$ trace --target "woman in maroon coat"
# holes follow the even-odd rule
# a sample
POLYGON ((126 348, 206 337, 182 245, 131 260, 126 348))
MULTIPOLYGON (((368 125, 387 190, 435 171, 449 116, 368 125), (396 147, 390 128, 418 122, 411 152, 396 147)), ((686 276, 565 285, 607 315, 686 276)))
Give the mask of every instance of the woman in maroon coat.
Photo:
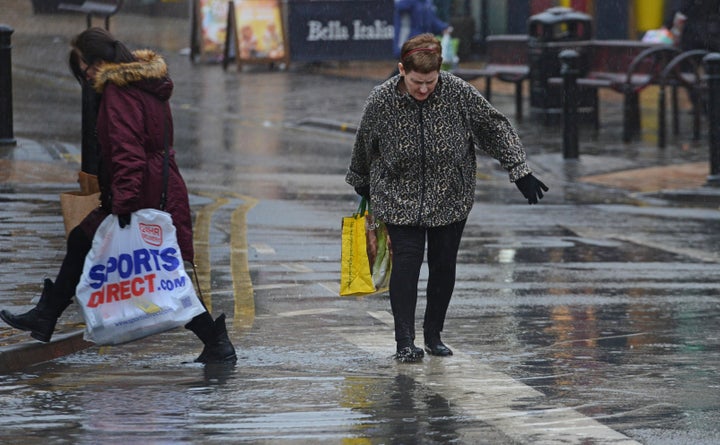
MULTIPOLYGON (((163 168, 166 137, 169 150, 169 167, 165 210, 172 215, 182 256, 185 261, 193 262, 192 223, 187 188, 174 159, 172 115, 168 101, 172 93, 173 85, 163 58, 149 50, 131 52, 108 32, 101 28, 91 28, 73 39, 69 65, 79 82, 89 82, 100 96, 96 127, 100 154, 99 179, 101 194, 101 204, 68 234, 67 252, 55 283, 46 278, 44 289, 37 306, 25 314, 15 315, 5 310, 0 311, 0 318, 13 327, 31 332, 32 337, 44 342, 50 340, 59 316, 70 303, 81 276, 85 258, 90 249, 95 231, 108 214, 117 214, 121 229, 129 224, 132 212, 145 208, 160 208, 163 185, 163 168)), ((236 357, 235 350, 227 335, 224 313, 214 320, 207 311, 189 321, 186 327, 195 333, 204 343, 204 349, 196 361, 204 363, 235 363, 236 357)))

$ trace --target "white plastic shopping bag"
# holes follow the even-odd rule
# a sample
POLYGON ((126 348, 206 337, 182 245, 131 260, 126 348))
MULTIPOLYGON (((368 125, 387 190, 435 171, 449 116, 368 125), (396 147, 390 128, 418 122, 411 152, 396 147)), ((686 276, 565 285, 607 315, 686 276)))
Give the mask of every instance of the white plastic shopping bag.
POLYGON ((76 290, 76 297, 86 322, 85 339, 101 345, 113 345, 127 342, 184 325, 195 316, 205 311, 195 292, 192 281, 185 270, 171 217, 168 213, 154 209, 142 209, 132 214, 130 225, 120 229, 116 215, 109 215, 100 225, 93 239, 92 247, 85 260, 83 273, 76 290))

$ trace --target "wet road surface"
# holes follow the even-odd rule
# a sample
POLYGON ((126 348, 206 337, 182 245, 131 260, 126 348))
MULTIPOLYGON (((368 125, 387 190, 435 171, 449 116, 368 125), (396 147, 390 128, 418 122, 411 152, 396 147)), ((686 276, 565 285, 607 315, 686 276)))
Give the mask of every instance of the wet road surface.
MULTIPOLYGON (((305 195, 292 199, 258 196, 255 200, 197 184, 192 189, 196 213, 210 212, 207 237, 210 248, 209 295, 215 313, 226 311, 241 361, 235 369, 211 369, 188 363, 199 353, 199 345, 188 331, 178 330, 125 346, 93 348, 2 377, 0 388, 6 410, 2 438, 40 444, 49 434, 60 443, 118 443, 129 440, 168 443, 346 443, 580 443, 588 437, 599 443, 713 443, 717 442, 719 337, 716 274, 717 212, 701 209, 648 208, 616 204, 583 205, 553 204, 532 207, 520 204, 478 202, 474 210, 461 248, 457 288, 448 316, 444 338, 457 354, 449 358, 427 357, 421 365, 403 365, 392 362, 392 322, 386 295, 343 299, 337 296, 339 207, 352 208, 355 199, 338 189, 342 177, 335 177, 338 193, 319 200, 305 195), (232 217, 244 213, 245 221, 234 227, 232 217), (234 244, 244 230, 246 246, 234 244)), ((28 237, 44 231, 48 246, 62 232, 50 196, 28 225, 28 237)), ((53 252, 38 252, 35 259, 19 254, 30 276, 58 256, 53 252)), ((315 189, 328 187, 309 176, 270 189, 315 189)), ((501 195, 507 184, 500 179, 484 182, 501 195)), ((31 283, 4 275, 3 281, 19 283, 29 290, 31 283)))

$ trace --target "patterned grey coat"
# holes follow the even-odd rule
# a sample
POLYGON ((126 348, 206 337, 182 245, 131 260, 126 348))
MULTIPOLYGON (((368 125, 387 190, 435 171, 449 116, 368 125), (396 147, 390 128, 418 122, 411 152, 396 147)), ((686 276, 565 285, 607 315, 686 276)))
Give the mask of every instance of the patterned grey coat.
POLYGON ((449 73, 441 71, 439 81, 434 92, 425 101, 418 101, 397 88, 399 77, 394 77, 374 88, 367 100, 356 138, 346 182, 355 187, 369 185, 373 212, 377 218, 389 224, 431 227, 447 225, 467 218, 473 204, 476 179, 476 147, 480 148, 499 161, 502 167, 508 171, 512 182, 530 173, 524 149, 516 132, 506 117, 489 104, 473 86, 449 73))

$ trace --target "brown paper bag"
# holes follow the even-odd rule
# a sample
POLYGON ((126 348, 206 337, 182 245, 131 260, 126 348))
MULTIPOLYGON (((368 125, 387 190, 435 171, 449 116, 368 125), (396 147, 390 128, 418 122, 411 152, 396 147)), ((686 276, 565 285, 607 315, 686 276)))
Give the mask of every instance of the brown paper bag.
POLYGON ((96 175, 89 174, 85 172, 81 171, 78 174, 78 181, 80 185, 80 190, 84 193, 88 194, 95 193, 100 191, 98 179, 96 175))
POLYGON ((78 175, 78 182, 80 186, 80 191, 61 192, 60 199, 66 235, 66 239, 70 231, 74 228, 93 210, 99 206, 99 185, 97 176, 80 171, 78 175))
POLYGON ((70 191, 61 193, 60 200, 65 228, 66 239, 70 231, 74 228, 93 210, 99 206, 100 192, 88 194, 81 191, 70 191))

